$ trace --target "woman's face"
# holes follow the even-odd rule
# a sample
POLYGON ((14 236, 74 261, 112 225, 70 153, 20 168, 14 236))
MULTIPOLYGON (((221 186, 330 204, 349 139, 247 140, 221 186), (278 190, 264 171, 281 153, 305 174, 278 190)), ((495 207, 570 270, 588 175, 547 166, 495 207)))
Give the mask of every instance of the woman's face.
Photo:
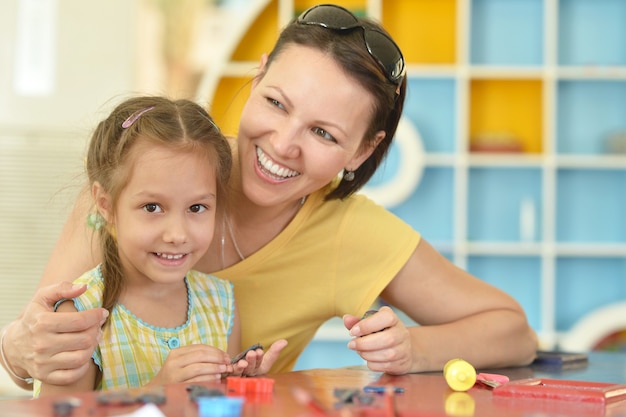
POLYGON ((373 106, 373 97, 351 77, 329 56, 316 49, 299 45, 290 45, 280 53, 266 70, 265 76, 254 81, 250 96, 243 110, 238 137, 238 150, 244 194, 252 201, 263 206, 270 206, 296 200, 317 190, 331 182, 343 169, 356 170, 371 153, 371 149, 361 150, 361 143, 371 118, 373 106))

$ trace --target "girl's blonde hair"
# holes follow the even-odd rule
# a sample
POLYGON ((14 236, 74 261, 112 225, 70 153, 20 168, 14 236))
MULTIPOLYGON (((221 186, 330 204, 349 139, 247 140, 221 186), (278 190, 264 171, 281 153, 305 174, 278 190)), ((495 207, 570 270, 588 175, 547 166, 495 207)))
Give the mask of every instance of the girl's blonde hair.
MULTIPOLYGON (((131 150, 137 139, 184 152, 206 155, 208 162, 207 169, 214 169, 216 174, 218 200, 223 195, 226 189, 232 165, 232 156, 230 146, 209 115, 202 107, 191 101, 182 99, 174 101, 163 97, 148 97, 130 98, 118 105, 107 118, 99 123, 92 135, 87 154, 86 169, 90 185, 98 181, 110 197, 113 210, 122 191, 128 183, 132 165, 131 150)), ((103 307, 111 311, 119 296, 123 283, 119 253, 115 237, 110 227, 99 228, 101 249, 103 258, 101 268, 105 283, 103 299, 103 307)), ((223 198, 219 205, 224 206, 223 198)))

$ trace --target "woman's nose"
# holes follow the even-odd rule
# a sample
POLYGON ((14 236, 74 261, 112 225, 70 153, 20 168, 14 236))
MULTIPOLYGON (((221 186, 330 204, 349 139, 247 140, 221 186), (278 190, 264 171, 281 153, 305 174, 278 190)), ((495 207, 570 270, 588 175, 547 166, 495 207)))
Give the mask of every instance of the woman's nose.
POLYGON ((288 127, 283 129, 275 131, 270 140, 276 155, 285 158, 295 158, 300 155, 301 140, 296 130, 288 127))

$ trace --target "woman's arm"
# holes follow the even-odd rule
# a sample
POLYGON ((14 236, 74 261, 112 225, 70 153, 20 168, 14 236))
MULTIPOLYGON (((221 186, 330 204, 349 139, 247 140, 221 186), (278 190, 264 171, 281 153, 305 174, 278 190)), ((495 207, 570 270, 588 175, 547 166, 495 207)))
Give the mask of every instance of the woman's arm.
MULTIPOLYGON (((61 298, 72 298, 84 292, 84 287, 73 287, 70 282, 85 271, 95 267, 99 261, 92 246, 97 239, 92 239, 92 231, 88 231, 85 220, 90 207, 90 195, 84 191, 78 198, 55 246, 41 278, 37 292, 16 320, 6 327, 3 341, 4 359, 2 365, 20 377, 31 376, 42 381, 57 384, 66 384, 77 379, 87 371, 91 354, 95 348, 100 334, 100 327, 109 313, 103 309, 96 309, 73 313, 53 313, 53 306, 61 298)), ((12 376, 15 383, 24 388, 29 389, 29 384, 12 376)))
POLYGON ((357 323, 350 317, 344 319, 353 336, 368 336, 355 338, 350 344, 365 359, 372 370, 398 374, 413 372, 441 370, 447 361, 456 357, 461 357, 479 368, 527 365, 533 360, 537 347, 537 337, 529 325, 524 311, 512 297, 455 266, 439 253, 423 239, 403 268, 380 295, 385 301, 403 311, 421 326, 407 328, 390 309, 383 309, 376 315, 357 323), (371 333, 384 328, 385 332, 371 333))
MULTIPOLYGON (((66 394, 78 392, 84 392, 93 391, 95 388, 95 382, 99 372, 98 366, 90 359, 86 372, 77 380, 63 384, 58 385, 42 382, 40 390, 40 396, 60 394, 66 394)), ((66 301, 58 306, 55 314, 70 314, 77 311, 72 301, 66 301)))

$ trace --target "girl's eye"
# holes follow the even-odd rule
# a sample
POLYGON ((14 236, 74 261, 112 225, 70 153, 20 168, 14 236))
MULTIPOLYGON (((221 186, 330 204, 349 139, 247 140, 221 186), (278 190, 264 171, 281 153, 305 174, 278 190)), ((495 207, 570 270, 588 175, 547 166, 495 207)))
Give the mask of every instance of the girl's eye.
POLYGON ((208 209, 207 208, 205 205, 200 204, 197 204, 190 206, 189 211, 193 213, 200 213, 208 209))
POLYGON ((336 140, 330 133, 325 130, 321 128, 312 128, 313 132, 317 135, 328 141, 337 142, 336 140))
POLYGON ((162 211, 159 205, 155 203, 147 203, 149 204, 145 204, 143 207, 144 210, 150 213, 155 213, 160 212, 162 211))

